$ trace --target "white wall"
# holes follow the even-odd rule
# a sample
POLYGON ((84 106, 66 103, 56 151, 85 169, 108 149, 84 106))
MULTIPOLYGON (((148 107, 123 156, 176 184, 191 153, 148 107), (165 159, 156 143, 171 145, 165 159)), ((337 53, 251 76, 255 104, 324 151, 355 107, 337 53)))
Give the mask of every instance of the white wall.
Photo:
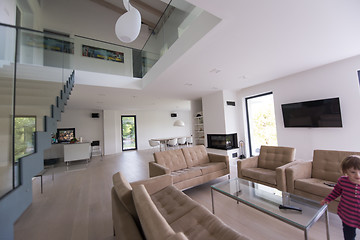
POLYGON ((100 140, 100 144, 103 145, 104 141, 103 140, 104 136, 103 135, 103 113, 98 111, 84 110, 77 110, 67 109, 65 106, 65 111, 61 115, 61 121, 58 122, 57 127, 60 128, 75 128, 75 132, 76 138, 82 137, 84 142, 91 142, 95 140, 100 140), (100 118, 92 118, 90 113, 99 113, 100 118))
POLYGON ((296 158, 301 159, 312 159, 313 149, 338 150, 360 151, 360 143, 359 139, 360 129, 359 118, 360 120, 360 98, 359 81, 357 72, 360 67, 360 55, 352 58, 341 61, 318 68, 286 77, 263 84, 245 89, 238 92, 238 97, 242 104, 241 112, 242 116, 240 120, 242 120, 240 133, 243 137, 246 131, 245 110, 244 105, 245 97, 272 91, 274 95, 274 102, 278 142, 279 146, 290 146, 296 148, 296 158), (339 97, 343 124, 343 128, 284 128, 281 109, 281 104, 302 101, 313 100, 334 97, 339 97))
POLYGON ((104 131, 105 153, 106 155, 118 153, 122 152, 121 141, 121 115, 135 115, 137 123, 137 136, 138 150, 150 149, 149 148, 148 140, 152 138, 175 137, 186 136, 190 136, 192 132, 191 111, 165 111, 161 110, 157 111, 124 111, 104 110, 104 131), (185 121, 185 127, 177 127, 173 126, 174 121, 178 119, 185 121), (173 112, 177 112, 178 116, 177 118, 173 118, 169 115, 173 112))
MULTIPOLYGON (((218 91, 218 92, 208 95, 202 98, 203 110, 203 114, 204 128, 205 138, 206 138, 206 134, 226 134, 225 119, 224 106, 223 97, 223 93, 222 91, 218 91)), ((206 139, 205 140, 206 143, 206 139)))

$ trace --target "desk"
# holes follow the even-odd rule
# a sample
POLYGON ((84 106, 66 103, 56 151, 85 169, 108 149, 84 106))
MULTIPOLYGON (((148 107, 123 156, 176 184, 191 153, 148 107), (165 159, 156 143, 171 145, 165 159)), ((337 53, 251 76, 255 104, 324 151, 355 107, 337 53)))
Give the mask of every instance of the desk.
MULTIPOLYGON (((181 137, 173 137, 169 138, 169 137, 167 138, 155 138, 150 140, 155 141, 159 141, 160 143, 160 152, 161 150, 161 145, 164 144, 165 144, 165 151, 167 148, 167 141, 172 140, 170 139, 174 139, 183 138, 181 137)), ((186 136, 183 137, 187 138, 186 136)))

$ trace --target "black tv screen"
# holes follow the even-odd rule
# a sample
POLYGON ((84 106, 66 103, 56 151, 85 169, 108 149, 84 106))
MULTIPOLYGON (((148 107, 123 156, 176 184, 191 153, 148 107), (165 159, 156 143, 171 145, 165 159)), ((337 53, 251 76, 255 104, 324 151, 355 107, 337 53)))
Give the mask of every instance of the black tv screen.
POLYGON ((285 127, 308 127, 312 128, 319 127, 342 127, 342 121, 340 107, 340 103, 339 98, 332 98, 328 99, 325 99, 293 103, 285 104, 281 105, 282 109, 284 124, 285 127))

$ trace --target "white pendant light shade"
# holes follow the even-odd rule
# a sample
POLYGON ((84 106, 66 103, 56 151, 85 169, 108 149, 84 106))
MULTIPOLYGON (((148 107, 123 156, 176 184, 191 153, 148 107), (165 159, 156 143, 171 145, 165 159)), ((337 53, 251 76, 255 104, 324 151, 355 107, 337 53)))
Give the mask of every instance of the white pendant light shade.
POLYGON ((138 36, 140 32, 141 26, 141 17, 140 13, 137 9, 130 5, 128 0, 124 0, 124 6, 129 11, 120 16, 116 23, 115 28, 115 32, 117 36, 122 42, 129 43, 135 40, 138 36))
POLYGON ((176 120, 174 123, 174 126, 184 127, 185 125, 185 123, 184 122, 180 120, 176 120))

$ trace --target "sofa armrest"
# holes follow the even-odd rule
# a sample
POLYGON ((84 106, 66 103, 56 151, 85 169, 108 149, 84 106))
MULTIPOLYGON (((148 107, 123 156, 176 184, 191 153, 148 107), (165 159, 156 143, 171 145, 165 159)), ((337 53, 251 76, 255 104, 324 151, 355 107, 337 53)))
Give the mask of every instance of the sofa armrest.
POLYGON ((226 164, 227 169, 231 169, 229 167, 229 157, 226 155, 222 155, 210 153, 208 153, 209 161, 212 162, 225 162, 226 164))
POLYGON ((241 178, 242 176, 241 170, 247 168, 254 168, 258 167, 258 156, 253 156, 255 157, 252 157, 244 159, 237 161, 237 163, 238 177, 241 178))
POLYGON ((287 191, 287 186, 285 170, 290 167, 296 164, 296 161, 292 161, 294 162, 291 162, 276 168, 275 170, 276 172, 276 180, 277 188, 282 191, 287 191))
POLYGON ((171 172, 171 170, 170 169, 163 166, 155 162, 149 162, 149 173, 150 177, 160 176, 161 175, 170 174, 171 172))
POLYGON ((287 191, 291 193, 294 193, 294 184, 295 180, 300 179, 304 179, 311 178, 312 166, 312 161, 295 161, 293 165, 285 169, 286 180, 287 184, 287 191))
POLYGON ((168 186, 173 184, 172 176, 168 174, 164 175, 149 178, 149 179, 142 180, 130 183, 131 187, 133 188, 136 186, 140 185, 144 185, 146 189, 150 196, 151 195, 159 191, 168 186))

